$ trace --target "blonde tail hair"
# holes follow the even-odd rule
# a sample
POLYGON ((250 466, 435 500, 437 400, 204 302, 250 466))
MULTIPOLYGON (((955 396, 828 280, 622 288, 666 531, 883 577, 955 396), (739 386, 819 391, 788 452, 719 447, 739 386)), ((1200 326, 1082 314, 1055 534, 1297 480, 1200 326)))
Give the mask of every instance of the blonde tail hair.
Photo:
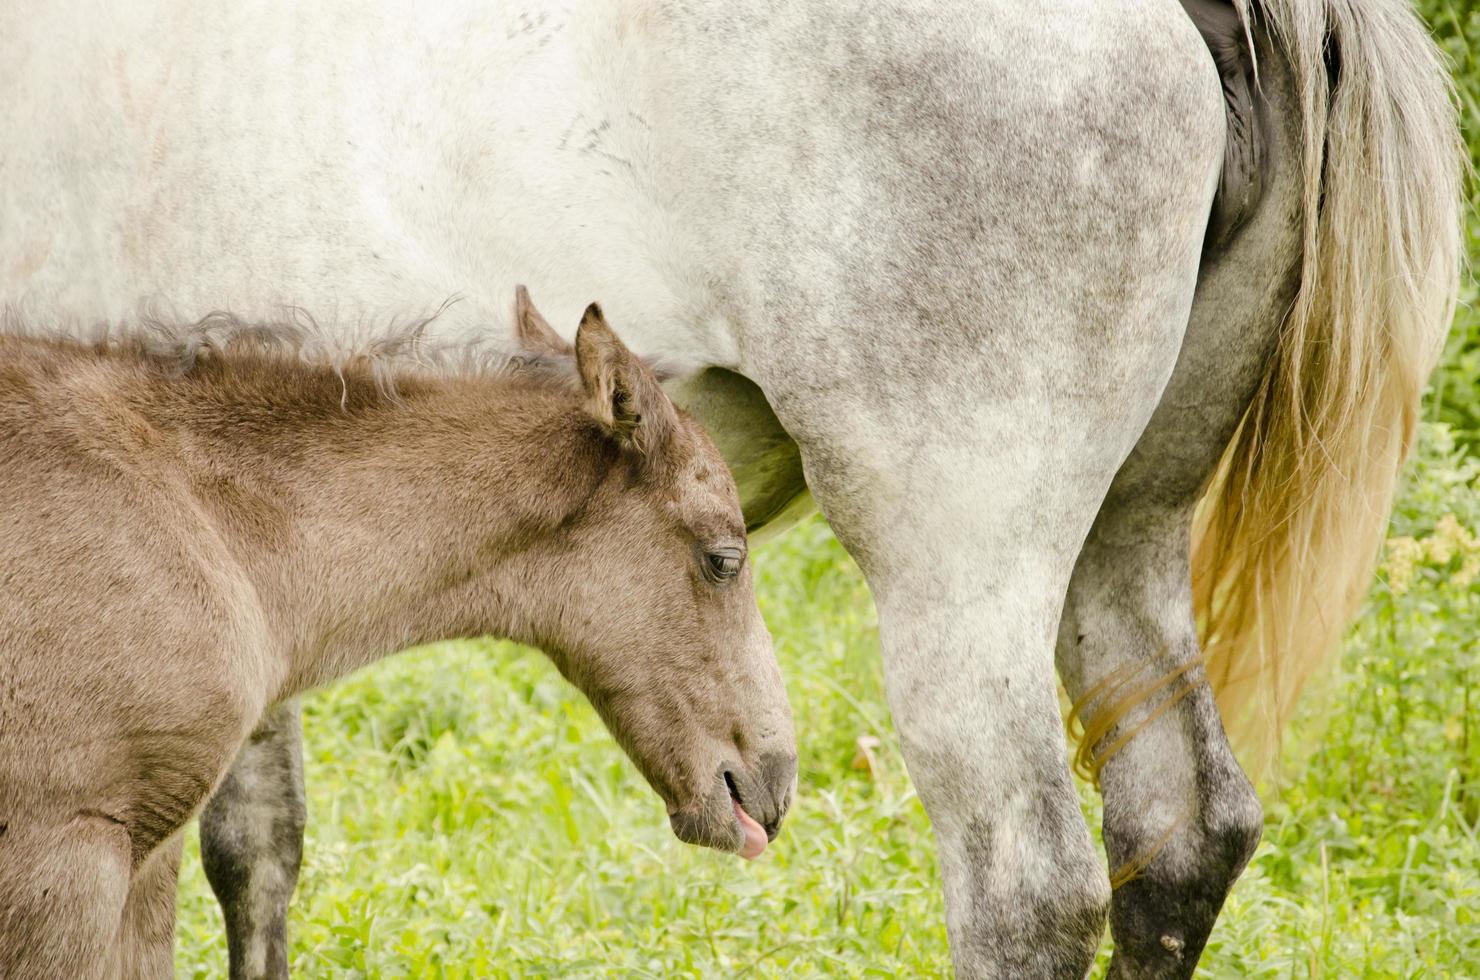
POLYGON ((1270 759, 1301 688, 1353 619, 1372 578, 1399 471, 1412 442, 1423 387, 1439 355, 1452 314, 1460 260, 1460 185, 1464 167, 1448 72, 1423 26, 1404 0, 1235 0, 1245 23, 1265 27, 1289 61, 1302 117, 1303 255, 1300 286, 1266 373, 1199 506, 1192 534, 1193 591, 1207 674, 1228 730, 1255 766, 1270 759))

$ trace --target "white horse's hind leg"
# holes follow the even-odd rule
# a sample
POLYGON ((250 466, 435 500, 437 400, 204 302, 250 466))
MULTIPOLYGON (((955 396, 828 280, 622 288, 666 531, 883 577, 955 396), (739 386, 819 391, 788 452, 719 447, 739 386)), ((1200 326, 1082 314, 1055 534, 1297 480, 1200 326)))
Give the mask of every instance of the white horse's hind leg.
POLYGON ((1063 679, 1095 734, 1088 749, 1106 757, 1099 774, 1105 804, 1103 824, 1111 870, 1136 873, 1113 892, 1111 925, 1116 947, 1111 972, 1116 977, 1190 977, 1224 900, 1258 840, 1262 824, 1259 803, 1230 749, 1200 667, 1188 567, 1192 510, 1255 391, 1299 282, 1299 106, 1286 64, 1261 33, 1259 40, 1260 89, 1268 117, 1263 196, 1238 235, 1203 256, 1190 322, 1175 371, 1147 428, 1114 480, 1077 564, 1061 621, 1057 657, 1063 679), (1104 730, 1114 703, 1179 670, 1180 676, 1104 730))
POLYGON ((1118 977, 1190 977, 1225 897, 1259 840, 1263 821, 1259 802, 1228 746, 1217 709, 1197 661, 1199 650, 1192 614, 1187 552, 1190 507, 1168 513, 1155 506, 1128 505, 1104 510, 1078 562, 1060 630, 1059 650, 1066 685, 1076 700, 1088 693, 1088 718, 1128 692, 1135 692, 1166 675, 1176 678, 1103 735, 1091 740, 1097 749, 1118 745, 1099 773, 1104 802, 1103 831, 1111 870, 1118 883, 1110 917, 1116 946, 1111 975, 1118 977), (1103 696, 1095 696, 1093 685, 1108 680, 1120 686, 1103 696))
MULTIPOLYGON (((1091 397, 1075 398, 1067 385, 1018 410, 1008 403, 965 413, 971 428, 945 424, 926 407, 938 392, 899 397, 887 427, 876 430, 867 444, 825 443, 816 432, 802 441, 810 485, 841 539, 862 565, 878 605, 890 705, 911 774, 932 821, 941 852, 949 932, 958 973, 964 977, 1082 976, 1094 956, 1110 894, 1108 880, 1090 841, 1071 782, 1052 662, 1053 636, 1075 554, 1119 456, 1114 447, 1145 423, 1155 392, 1142 385, 1138 397, 1112 397, 1113 384, 1091 397)), ((834 405, 868 413, 869 391, 836 388, 834 405)), ((1139 359, 1109 355, 1106 360, 1144 368, 1158 360, 1149 347, 1134 343, 1139 359)), ((1158 328, 1168 365, 1181 328, 1169 320, 1158 328)), ((1105 335, 1138 333, 1127 320, 1105 335)), ((986 382, 977 396, 986 405, 995 401, 986 382)), ((1023 349, 1022 370, 1041 357, 1023 349)))
POLYGON ((1080 27, 1084 50, 1057 50, 1040 25, 1042 11, 984 7, 981 33, 1014 57, 957 49, 935 36, 917 58, 940 68, 901 90, 897 73, 851 73, 882 85, 863 131, 880 135, 880 143, 855 142, 845 167, 877 177, 881 191, 861 204, 844 178, 815 181, 793 211, 870 230, 868 239, 837 263, 792 261, 837 246, 802 221, 755 244, 755 254, 775 257, 762 277, 768 331, 746 335, 747 371, 760 383, 802 451, 809 487, 868 580, 878 606, 889 700, 911 774, 939 840, 953 959, 961 977, 1055 977, 1083 975, 1101 937, 1110 888, 1081 816, 1069 772, 1053 667, 1054 636, 1073 565, 1112 478, 1148 422, 1172 369, 1186 326, 1222 144, 1223 118, 1216 78, 1202 44, 1180 11, 1102 6, 1080 27), (1143 60, 1157 70, 1127 72, 1112 85, 1080 67, 1143 60))
MULTIPOLYGON (((887 562, 868 562, 878 603, 890 705, 913 780, 930 815, 940 851, 953 956, 960 977, 1053 977, 1083 975, 1101 938, 1109 889, 1082 819, 1064 761, 1064 744, 1045 637, 1054 617, 1052 605, 1063 582, 1063 550, 1073 532, 1040 536, 1033 542, 1012 540, 1046 511, 1016 507, 969 528, 909 524, 882 543, 893 553, 887 562)), ((981 495, 980 505, 992 508, 992 495, 981 495)), ((935 485, 948 492, 977 488, 935 485)))

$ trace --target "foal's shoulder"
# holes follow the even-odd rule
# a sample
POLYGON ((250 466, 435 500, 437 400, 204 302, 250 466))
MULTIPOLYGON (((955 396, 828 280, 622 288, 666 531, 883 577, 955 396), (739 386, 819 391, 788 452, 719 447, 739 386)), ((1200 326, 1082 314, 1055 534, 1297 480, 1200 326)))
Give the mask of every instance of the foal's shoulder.
POLYGON ((26 406, 50 400, 57 389, 66 385, 86 359, 80 346, 71 342, 0 334, 0 406, 6 406, 12 414, 26 406))
POLYGON ((53 472, 77 457, 110 458, 141 441, 148 442, 140 395, 151 387, 138 382, 148 366, 115 350, 74 341, 0 334, 0 437, 7 457, 25 463, 28 459, 40 469, 53 472))

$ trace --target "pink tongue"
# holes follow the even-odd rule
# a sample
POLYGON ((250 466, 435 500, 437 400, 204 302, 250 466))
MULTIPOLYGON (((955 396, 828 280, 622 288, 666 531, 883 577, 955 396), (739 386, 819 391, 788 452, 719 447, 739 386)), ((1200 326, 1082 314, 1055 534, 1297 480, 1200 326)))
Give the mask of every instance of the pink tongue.
POLYGON ((761 855, 766 849, 768 842, 766 832, 753 818, 748 815, 738 802, 732 801, 735 814, 744 832, 745 838, 739 851, 740 856, 748 860, 753 860, 761 855))

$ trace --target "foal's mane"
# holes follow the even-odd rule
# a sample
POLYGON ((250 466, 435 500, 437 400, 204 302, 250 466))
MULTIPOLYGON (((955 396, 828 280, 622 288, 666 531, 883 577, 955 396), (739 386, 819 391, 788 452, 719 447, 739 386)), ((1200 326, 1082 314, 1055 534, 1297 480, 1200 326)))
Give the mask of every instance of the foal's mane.
POLYGON ((200 364, 243 361, 278 362, 289 368, 328 368, 343 377, 349 374, 369 377, 384 396, 397 399, 398 381, 431 378, 520 378, 562 387, 580 386, 573 357, 521 349, 514 338, 492 330, 468 330, 457 336, 429 335, 428 328, 458 300, 454 296, 427 315, 372 324, 362 321, 349 328, 325 328, 306 309, 285 306, 280 317, 270 320, 248 320, 221 309, 189 322, 148 311, 126 325, 76 322, 42 325, 8 305, 0 310, 0 335, 71 344, 103 352, 145 358, 177 377, 189 376, 200 364))

